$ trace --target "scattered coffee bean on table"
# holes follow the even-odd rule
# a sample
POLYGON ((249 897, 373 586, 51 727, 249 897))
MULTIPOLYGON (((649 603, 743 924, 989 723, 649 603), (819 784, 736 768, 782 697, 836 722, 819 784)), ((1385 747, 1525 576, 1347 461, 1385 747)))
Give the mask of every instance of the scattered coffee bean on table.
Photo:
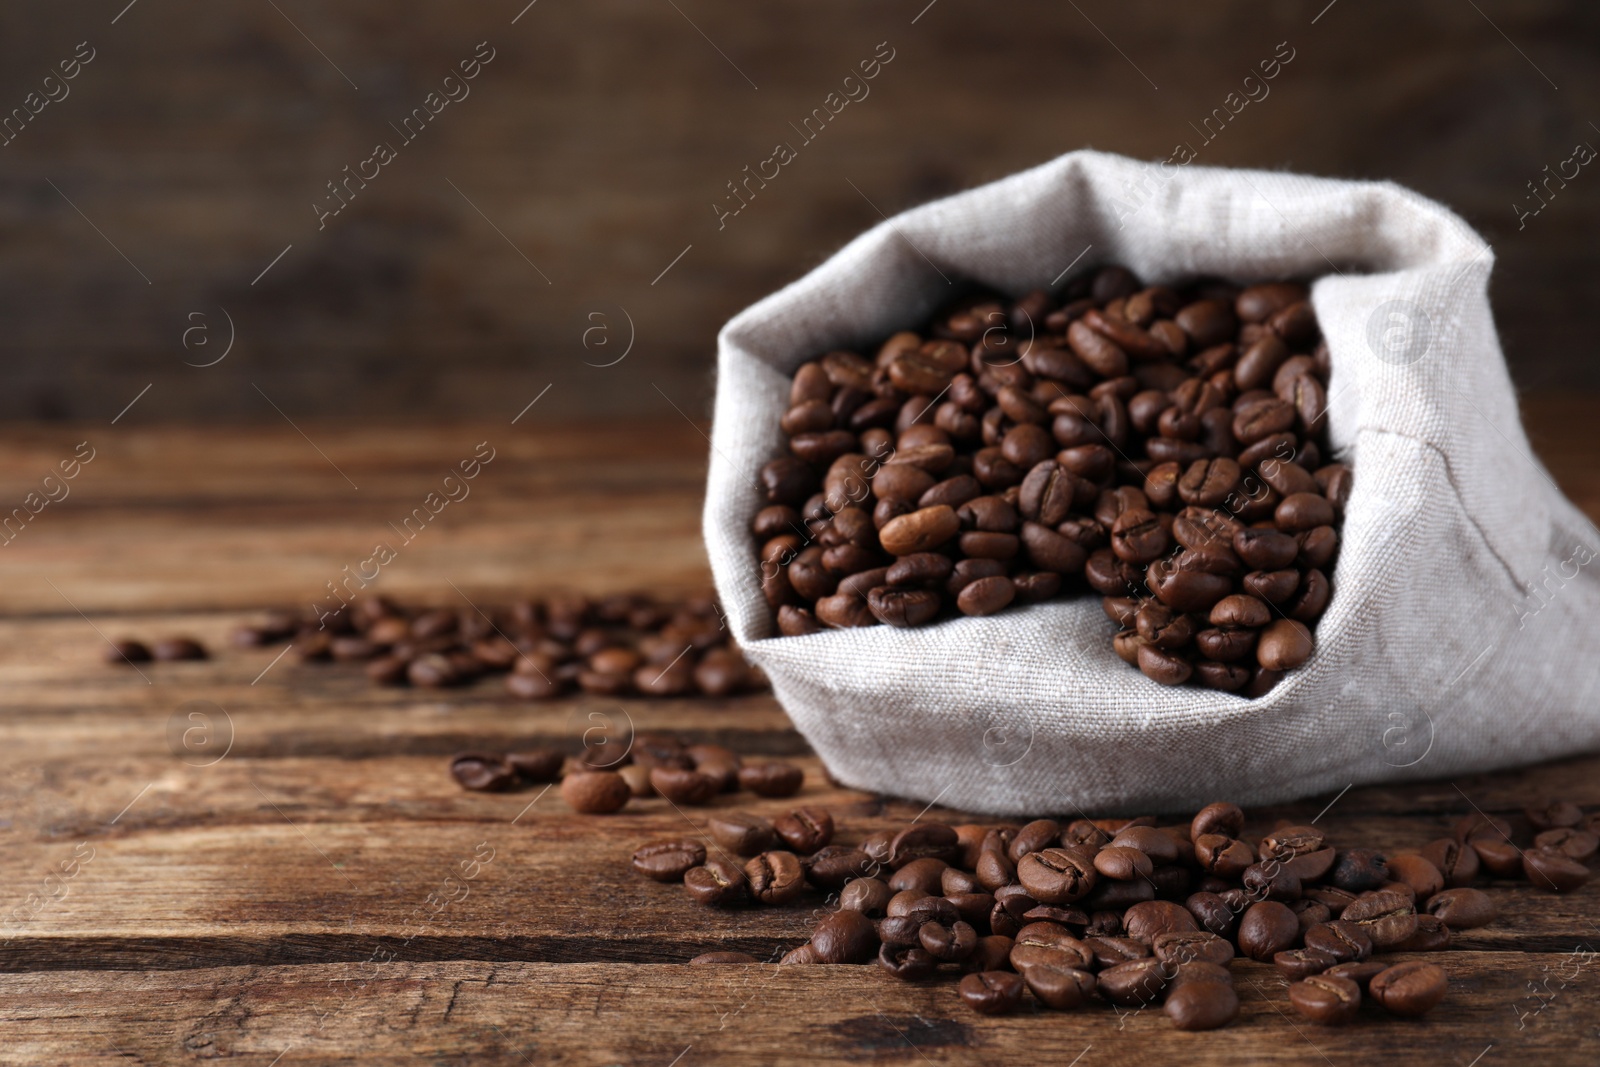
MULTIPOLYGON (((762 672, 747 663, 731 639, 715 598, 708 595, 667 602, 641 592, 598 597, 566 596, 520 600, 502 609, 404 607, 382 596, 363 597, 333 612, 274 612, 233 632, 233 644, 246 649, 288 640, 299 659, 306 662, 361 662, 374 684, 438 688, 465 685, 487 674, 504 674, 506 691, 526 700, 552 699, 574 691, 606 696, 677 697, 693 695, 723 697, 766 688, 762 672)), ((130 638, 110 643, 102 656, 110 664, 207 658, 204 646, 193 638, 173 637, 146 645, 130 638)))
POLYGON ((1143 285, 1124 268, 1109 266, 1070 282, 1058 296, 1038 290, 1016 300, 979 294, 946 308, 918 330, 894 333, 871 358, 847 350, 824 353, 797 368, 782 423, 789 450, 759 472, 767 504, 752 520, 763 590, 784 636, 879 624, 912 628, 1093 590, 1117 629, 1112 645, 1119 656, 1162 685, 1193 684, 1257 697, 1313 654, 1313 627, 1326 608, 1352 470, 1329 455, 1326 433, 1328 356, 1303 283, 1143 285))
MULTIPOLYGON (((1369 1017, 1425 1015, 1449 994, 1445 969, 1425 960, 1385 958, 1389 952, 1435 952, 1450 945, 1452 933, 1494 922, 1500 900, 1474 885, 1477 852, 1504 844, 1540 856, 1526 867, 1534 887, 1565 892, 1588 881, 1589 867, 1561 850, 1572 837, 1544 835, 1600 822, 1572 805, 1553 805, 1513 822, 1474 814, 1458 823, 1450 837, 1393 853, 1333 841, 1316 826, 1282 824, 1259 836, 1245 836, 1245 812, 1223 801, 1207 806, 1186 823, 1162 824, 1150 817, 953 826, 923 820, 897 832, 877 831, 854 843, 832 813, 807 806, 774 817, 718 809, 707 818, 705 839, 646 841, 632 857, 633 869, 652 881, 681 882, 696 903, 723 908, 799 903, 819 916, 810 940, 782 955, 783 964, 862 964, 873 960, 887 975, 905 982, 957 978, 959 998, 982 1015, 1033 1009, 1075 1010, 1106 1001, 1121 1015, 1158 1005, 1178 1030, 1209 1030, 1228 1025, 1241 1011, 1231 968, 1240 956, 1274 965, 1296 1013, 1320 1025, 1349 1025, 1362 1018, 1365 1000, 1377 1005, 1369 1017)), ((744 953, 710 952, 691 963, 755 963, 744 953)), ((1520 864, 1493 877, 1522 877, 1520 864)), ((1576 849, 1589 859, 1596 851, 1580 840, 1576 849)), ((660 741, 645 747, 660 757, 660 741)))

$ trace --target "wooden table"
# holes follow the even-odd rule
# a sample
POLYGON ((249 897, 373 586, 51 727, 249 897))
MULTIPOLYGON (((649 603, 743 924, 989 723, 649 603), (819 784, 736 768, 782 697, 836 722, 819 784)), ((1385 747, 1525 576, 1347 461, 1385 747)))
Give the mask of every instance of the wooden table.
MULTIPOLYGON (((1600 1061, 1597 887, 1563 897, 1497 888, 1508 914, 1494 926, 1462 935, 1444 960, 1453 982, 1447 1003, 1422 1022, 1367 1017, 1345 1031, 1321 1031, 1292 1016, 1271 969, 1238 964, 1243 1017, 1220 1035, 1178 1034, 1158 1011, 1120 1018, 1109 1009, 982 1019, 959 1004, 952 984, 901 985, 874 967, 682 967, 691 956, 718 947, 768 956, 805 938, 811 906, 716 914, 630 872, 626 858, 641 841, 691 829, 664 801, 637 802, 618 817, 572 820, 556 794, 466 795, 446 776, 444 756, 462 747, 575 741, 594 713, 805 764, 804 801, 833 809, 848 840, 910 821, 923 805, 829 787, 777 705, 765 695, 715 702, 574 699, 544 706, 512 702, 495 683, 464 691, 372 690, 355 670, 227 648, 224 634, 256 605, 308 603, 485 439, 496 451, 467 499, 451 506, 384 571, 384 592, 443 603, 490 602, 504 589, 696 588, 706 581, 697 527, 705 440, 692 424, 555 427, 527 418, 520 426, 314 426, 256 429, 9 428, 0 452, 0 499, 9 509, 83 439, 97 450, 62 502, 47 506, 1 553, 0 718, 0 1063, 303 1063, 648 1064, 874 1062, 1103 1064, 1183 1056, 1174 1062, 1356 1063, 1381 1050, 1391 1063, 1588 1065, 1600 1061), (194 633, 219 651, 210 662, 115 669, 101 664, 102 636, 194 633), (210 725, 217 748, 173 746, 173 730, 210 725)), ((1336 839, 1419 846, 1472 806, 1503 813, 1550 793, 1600 805, 1600 758, 1584 757, 1528 771, 1345 794, 1321 820, 1336 839)), ((1536 440, 1555 474, 1592 515, 1600 512, 1600 443, 1584 421, 1594 402, 1572 397, 1531 405, 1536 440)), ((1313 817, 1332 797, 1251 813, 1256 824, 1313 817)), ((784 801, 722 801, 774 814, 784 801)))

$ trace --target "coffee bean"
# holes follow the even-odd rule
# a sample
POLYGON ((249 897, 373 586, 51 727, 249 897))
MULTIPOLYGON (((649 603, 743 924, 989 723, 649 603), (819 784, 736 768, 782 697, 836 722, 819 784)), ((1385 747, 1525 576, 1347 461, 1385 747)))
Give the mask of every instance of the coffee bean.
POLYGON ((1375 949, 1381 950, 1390 948, 1406 940, 1415 933, 1417 917, 1415 907, 1408 892, 1403 893, 1394 889, 1378 889, 1361 893, 1341 914, 1341 919, 1358 925, 1366 932, 1375 949))
POLYGON ((1448 984, 1444 971, 1435 965, 1418 961, 1409 961, 1392 966, 1370 979, 1368 988, 1372 998, 1393 1014, 1404 1016, 1419 1016, 1429 1011, 1441 1001, 1448 990, 1448 984))
POLYGON ((672 882, 681 881, 688 870, 706 862, 706 849, 697 842, 682 840, 667 840, 648 843, 638 849, 632 857, 632 865, 635 871, 658 882, 672 882))
POLYGON ((1569 801, 1555 801, 1539 806, 1530 806, 1524 809, 1524 814, 1537 831, 1544 831, 1556 828, 1568 828, 1580 825, 1584 818, 1581 808, 1569 801))
POLYGON ((1321 949, 1313 948, 1278 951, 1273 957, 1273 964, 1281 975, 1292 982, 1325 972, 1339 961, 1334 955, 1321 949))
POLYGON ((1149 876, 1153 868, 1150 858, 1144 853, 1134 848, 1123 846, 1113 846, 1102 849, 1094 855, 1093 864, 1097 872, 1104 877, 1125 881, 1149 876))
MULTIPOLYGON (((1182 905, 1166 900, 1148 900, 1131 905, 1124 915, 1124 924, 1128 937, 1152 945, 1157 937, 1166 933, 1184 933, 1197 931, 1198 927, 1193 917, 1182 905)), ((1149 885, 1143 881, 1129 884, 1149 885)))
POLYGON ((1263 962, 1271 960, 1276 953, 1292 948, 1301 935, 1297 917, 1286 905, 1273 901, 1260 901, 1249 906, 1240 919, 1237 940, 1239 951, 1252 959, 1263 962))
POLYGON ((778 817, 773 822, 774 829, 794 853, 811 854, 831 842, 834 831, 834 825, 831 815, 825 810, 810 807, 796 809, 778 817))
POLYGON ((916 981, 932 976, 938 962, 923 949, 915 945, 895 944, 885 940, 880 949, 878 956, 879 965, 893 976, 904 981, 916 981))
POLYGON ((1481 890, 1468 887, 1446 889, 1427 898, 1424 905, 1426 911, 1436 917, 1452 930, 1468 929, 1486 925, 1498 917, 1498 908, 1492 898, 1481 890))
POLYGON ((1027 892, 1037 900, 1046 903, 1071 903, 1083 898, 1095 886, 1096 874, 1092 859, 1078 851, 1059 848, 1047 848, 1041 851, 1023 856, 1017 866, 1017 877, 1027 892))
POLYGON ((957 596, 957 607, 964 614, 971 616, 985 616, 999 611, 1011 603, 1015 596, 1015 587, 1009 578, 1001 576, 981 578, 964 587, 957 596))
POLYGON ((959 839, 954 829, 946 824, 934 822, 913 824, 892 837, 889 841, 885 859, 891 868, 900 869, 914 861, 925 858, 935 858, 948 862, 956 858, 959 847, 959 839))
POLYGON ((1444 880, 1440 870, 1418 853, 1400 853, 1388 857, 1387 864, 1389 876, 1408 885, 1419 900, 1425 900, 1444 889, 1444 880))
POLYGON ((1234 947, 1227 939, 1206 931, 1168 931, 1156 935, 1151 943, 1154 957, 1171 966, 1194 961, 1200 961, 1226 965, 1234 956, 1234 947))
POLYGON ((777 836, 771 821, 764 817, 743 812, 719 812, 712 813, 707 822, 707 831, 715 842, 730 853, 744 857, 749 857, 771 849, 776 844, 777 836))
POLYGON ((804 887, 803 869, 798 858, 792 853, 784 851, 768 851, 751 858, 744 867, 744 876, 748 884, 751 896, 765 904, 780 904, 789 902, 799 896, 804 887))
POLYGON ((695 806, 707 804, 720 792, 720 781, 699 771, 670 767, 656 767, 650 771, 650 783, 657 794, 678 805, 695 806))
POLYGON ((517 776, 513 769, 501 758, 493 755, 478 753, 467 753, 455 757, 450 764, 450 773, 462 787, 474 791, 501 791, 509 788, 516 782, 517 776))
POLYGON ((571 774, 564 778, 560 787, 563 798, 574 811, 586 814, 606 814, 620 810, 633 794, 626 781, 613 771, 600 770, 571 774))
POLYGON ((1590 873, 1587 867, 1558 850, 1546 848, 1534 848, 1525 850, 1521 858, 1524 874, 1535 887, 1559 893, 1571 892, 1588 881, 1590 873))
POLYGON ((1547 849, 1557 851, 1571 859, 1581 862, 1588 860, 1600 850, 1600 837, 1591 831, 1569 827, 1557 827, 1540 832, 1534 839, 1534 848, 1539 849, 1547 849))
POLYGON ((1053 1010, 1072 1010, 1090 1001, 1097 987, 1095 976, 1085 969, 1062 967, 1047 963, 1041 963, 1029 968, 1023 975, 1026 985, 1040 1003, 1053 1010))
POLYGON ((1153 958, 1144 958, 1117 964, 1097 974, 1097 991, 1113 1004, 1126 1007, 1139 1007, 1158 1001, 1165 991, 1168 981, 1166 965, 1153 958))
POLYGON ((811 943, 819 962, 826 964, 858 964, 870 961, 879 950, 879 941, 872 921, 859 911, 844 909, 826 915, 817 925, 812 936, 811 943))
POLYGON ((701 904, 719 907, 728 906, 744 900, 750 887, 744 871, 729 860, 716 856, 710 856, 702 866, 692 868, 683 875, 684 886, 691 897, 701 904))
POLYGON ((1317 923, 1306 930, 1304 937, 1306 948, 1328 952, 1337 962, 1361 961, 1371 955, 1373 944, 1367 931, 1357 922, 1342 919, 1317 923))
POLYGON ((965 921, 958 920, 948 925, 937 921, 929 921, 922 924, 918 932, 919 941, 924 950, 939 960, 959 962, 972 953, 976 946, 978 938, 975 928, 965 921))
POLYGON ((557 781, 565 758, 559 750, 548 748, 537 748, 528 750, 506 753, 504 760, 520 781, 526 783, 543 783, 557 781))
POLYGON ((1418 914, 1416 931, 1407 939, 1392 947, 1393 951, 1406 952, 1440 951, 1448 947, 1452 938, 1450 927, 1446 925, 1436 916, 1429 914, 1418 914))
POLYGON ((840 893, 839 907, 859 911, 871 917, 882 917, 894 891, 876 877, 859 877, 848 882, 840 893))
POLYGON ((1217 1029, 1231 1022, 1237 1017, 1239 1009, 1238 997, 1231 984, 1217 981, 1186 981, 1175 984, 1166 995, 1164 1010, 1174 1027, 1180 1030, 1193 1031, 1217 1029))
POLYGON ((1024 988, 1024 981, 1018 974, 1002 971, 969 973, 959 982, 959 993, 963 1000, 975 1010, 983 1014, 995 1015, 1008 1013, 1014 1010, 1020 1002, 1024 988))
POLYGON ((1358 1013, 1361 1000, 1361 991, 1357 983, 1348 978, 1328 975, 1324 973, 1309 977, 1289 986, 1289 999, 1298 1012, 1314 1022, 1324 1025, 1340 1025, 1353 1021, 1358 1013))
POLYGON ((738 772, 738 780, 741 787, 759 796, 775 798, 792 796, 799 791, 804 779, 803 771, 794 765, 777 761, 769 761, 763 763, 743 765, 738 772))

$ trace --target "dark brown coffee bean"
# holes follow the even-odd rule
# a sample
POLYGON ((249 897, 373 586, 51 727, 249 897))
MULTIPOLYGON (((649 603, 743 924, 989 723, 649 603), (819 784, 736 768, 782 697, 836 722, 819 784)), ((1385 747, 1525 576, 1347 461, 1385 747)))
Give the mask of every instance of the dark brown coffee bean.
POLYGON ((891 868, 898 870, 917 860, 928 858, 938 859, 947 863, 957 858, 959 847, 959 839, 954 828, 942 823, 929 822, 914 824, 898 833, 890 840, 885 858, 891 868))
POLYGON ((1097 991, 1113 1004, 1126 1007, 1139 1007, 1158 1002, 1165 992, 1168 981, 1166 966, 1154 958, 1145 958, 1114 965, 1097 974, 1097 991))
POLYGON ((828 914, 817 925, 812 935, 811 943, 820 964, 856 964, 869 962, 879 950, 879 940, 872 921, 859 911, 845 909, 828 914))
POLYGON ((831 815, 827 811, 817 808, 805 807, 783 814, 773 821, 774 829, 792 851, 798 854, 810 854, 829 844, 834 834, 834 824, 831 815))
POLYGON ((1583 862, 1593 857, 1600 848, 1600 837, 1590 831, 1573 827, 1556 827, 1536 834, 1533 845, 1537 849, 1547 849, 1557 851, 1576 861, 1583 862))
POLYGON ((517 776, 512 768, 499 756, 480 753, 469 753, 455 756, 450 765, 451 774, 462 787, 474 791, 501 791, 511 787, 516 781, 517 776))
POLYGON ((1094 855, 1093 864, 1097 872, 1104 877, 1125 881, 1149 876, 1153 868, 1150 858, 1144 853, 1135 848, 1123 846, 1111 846, 1101 850, 1094 855))
POLYGON ((749 888, 745 873, 740 867, 728 860, 718 856, 710 856, 704 865, 693 868, 684 873, 683 880, 689 895, 699 903, 709 906, 728 906, 744 900, 749 888))
POLYGON ((884 882, 874 877, 859 877, 848 882, 841 891, 839 903, 841 908, 849 908, 875 918, 883 916, 888 904, 894 893, 884 882))
POLYGON ((705 847, 697 842, 679 839, 651 842, 636 850, 632 858, 632 866, 635 871, 657 882, 680 882, 688 870, 706 862, 706 852, 705 847))
POLYGON ((1448 990, 1448 983, 1444 971, 1435 965, 1418 961, 1409 961, 1392 966, 1370 979, 1368 988, 1372 998, 1393 1014, 1410 1017, 1425 1014, 1440 1002, 1448 990))
POLYGON ((1452 930, 1476 928, 1488 924, 1498 917, 1498 908, 1491 897, 1479 889, 1464 887, 1445 890, 1427 898, 1425 902, 1425 910, 1436 917, 1452 930))
POLYGON ((1301 880, 1292 873, 1287 864, 1271 860, 1252 865, 1242 873, 1241 880, 1246 891, 1255 900, 1274 900, 1288 902, 1298 900, 1301 895, 1301 880))
POLYGON ((1155 958, 1173 967, 1186 962, 1201 961, 1225 965, 1234 958, 1234 946, 1226 939, 1208 931, 1170 931, 1159 934, 1153 939, 1152 948, 1155 958))
POLYGON ((505 754, 504 761, 522 783, 542 783, 555 781, 559 776, 565 758, 559 750, 548 748, 536 748, 505 754))
MULTIPOLYGON (((1190 933, 1199 930, 1194 918, 1182 905, 1166 900, 1148 900, 1133 904, 1123 916, 1127 937, 1152 945, 1157 937, 1166 933, 1190 933)), ((1144 881, 1123 884, 1149 886, 1144 881)))
POLYGON ((1442 838, 1431 842, 1423 847, 1420 855, 1438 870, 1446 887, 1455 887, 1469 885, 1477 873, 1479 865, 1478 855, 1474 848, 1450 838, 1442 838))
POLYGON ((804 887, 803 869, 799 860, 793 853, 782 851, 768 851, 751 858, 745 865, 744 874, 752 897, 765 904, 780 904, 789 902, 799 896, 804 887))
POLYGON ((1227 802, 1215 802, 1205 806, 1193 818, 1190 825, 1190 836, 1193 841, 1206 834, 1221 834, 1237 838, 1244 825, 1244 813, 1237 805, 1227 802))
POLYGON ((1408 939, 1416 932, 1416 910, 1409 893, 1391 889, 1380 889, 1364 892, 1341 913, 1341 920, 1357 924, 1365 931, 1377 950, 1387 949, 1408 939))
POLYGON ((1361 991, 1357 983, 1348 978, 1330 976, 1324 973, 1311 976, 1290 986, 1289 999, 1300 1014, 1321 1025, 1341 1025, 1353 1021, 1358 1013, 1361 1000, 1361 991))
POLYGON ((562 797, 573 810, 586 814, 606 814, 620 810, 631 797, 632 792, 626 781, 613 771, 597 770, 571 774, 563 779, 560 788, 562 797))
POLYGON ((784 797, 791 796, 798 792, 803 782, 804 774, 801 768, 781 761, 769 761, 764 763, 746 764, 738 771, 738 780, 741 787, 759 796, 768 797, 784 797))
POLYGON ((1251 905, 1241 917, 1237 937, 1239 951, 1252 959, 1263 962, 1272 960, 1276 953, 1292 948, 1300 936, 1299 922, 1293 911, 1283 904, 1275 901, 1261 901, 1251 905))
POLYGON ((1020 1003, 1024 988, 1024 981, 1018 974, 1002 971, 990 971, 969 974, 962 978, 958 986, 960 995, 967 1004, 980 1013, 992 1015, 1006 1014, 1014 1010, 1020 1003))
POLYGON ((1417 928, 1413 935, 1391 949, 1397 952, 1410 952, 1441 951, 1449 946, 1452 937, 1450 928, 1434 915, 1420 914, 1417 917, 1417 928))
POLYGON ((1029 894, 1041 903, 1072 903, 1084 898, 1094 886, 1097 878, 1092 859, 1079 851, 1059 848, 1048 848, 1022 856, 1017 866, 1017 877, 1029 894))
POLYGON ((923 923, 918 932, 919 941, 924 950, 939 960, 958 962, 970 955, 976 947, 978 936, 975 929, 967 922, 959 920, 948 925, 935 920, 923 923))
POLYGON ((711 813, 707 820, 707 831, 715 842, 730 853, 743 857, 749 857, 773 848, 776 843, 777 837, 771 821, 765 817, 742 812, 719 812, 711 813))
POLYGON ((1553 801, 1540 806, 1531 806, 1524 808, 1524 814, 1537 832, 1562 827, 1576 827, 1584 821, 1582 809, 1570 801, 1553 801))
POLYGON ((903 981, 918 981, 933 975, 938 961, 918 946, 890 942, 885 940, 880 949, 878 956, 879 965, 894 977, 903 981))
POLYGON ((1361 961, 1371 955, 1373 945, 1367 931, 1358 923, 1341 919, 1317 923, 1305 931, 1304 940, 1307 948, 1325 951, 1334 957, 1336 962, 1361 961))
POLYGON ((1571 892, 1588 881, 1590 873, 1587 867, 1558 850, 1546 848, 1534 848, 1523 851, 1522 862, 1524 874, 1532 884, 1538 888, 1559 893, 1571 892))
POLYGON ((696 806, 706 804, 715 798, 720 791, 720 780, 701 772, 673 767, 655 767, 650 772, 650 783, 656 793, 675 804, 696 806))
POLYGON ((1226 1025, 1237 1017, 1239 1009, 1238 997, 1231 984, 1217 981, 1188 981, 1175 984, 1166 995, 1164 1010, 1176 1030, 1195 1031, 1216 1029, 1226 1025))

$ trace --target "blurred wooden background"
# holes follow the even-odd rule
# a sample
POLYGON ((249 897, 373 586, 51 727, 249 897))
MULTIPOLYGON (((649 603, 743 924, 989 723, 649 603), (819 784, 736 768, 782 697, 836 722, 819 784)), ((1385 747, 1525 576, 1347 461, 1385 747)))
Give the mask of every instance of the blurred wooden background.
POLYGON ((109 420, 149 383, 129 422, 175 419, 277 420, 272 403, 292 417, 507 417, 553 381, 548 404, 565 415, 705 413, 716 329, 730 314, 811 266, 885 213, 1088 145, 1146 158, 1162 156, 1285 40, 1295 60, 1201 155, 1202 162, 1398 180, 1452 206, 1497 245, 1494 303, 1518 384, 1534 388, 1600 387, 1600 365, 1589 358, 1600 176, 1585 168, 1519 229, 1515 206, 1582 141, 1600 146, 1600 8, 1574 0, 1437 0, 1401 5, 1355 0, 977 4, 969 0, 737 4, 721 0, 505 0, 473 5, 277 0, 225 6, 175 0, 94 0, 0 10, 0 115, 49 93, 62 97, 9 127, 0 154, 0 417, 109 420), (719 231, 712 203, 884 41, 894 60, 742 213, 719 231), (495 58, 412 144, 391 130, 485 40, 495 58), (320 232, 312 204, 384 139, 399 155, 320 232), (44 81, 82 42, 95 56, 69 83, 44 81), (605 368, 629 338, 629 317, 637 340, 625 361, 605 368))

